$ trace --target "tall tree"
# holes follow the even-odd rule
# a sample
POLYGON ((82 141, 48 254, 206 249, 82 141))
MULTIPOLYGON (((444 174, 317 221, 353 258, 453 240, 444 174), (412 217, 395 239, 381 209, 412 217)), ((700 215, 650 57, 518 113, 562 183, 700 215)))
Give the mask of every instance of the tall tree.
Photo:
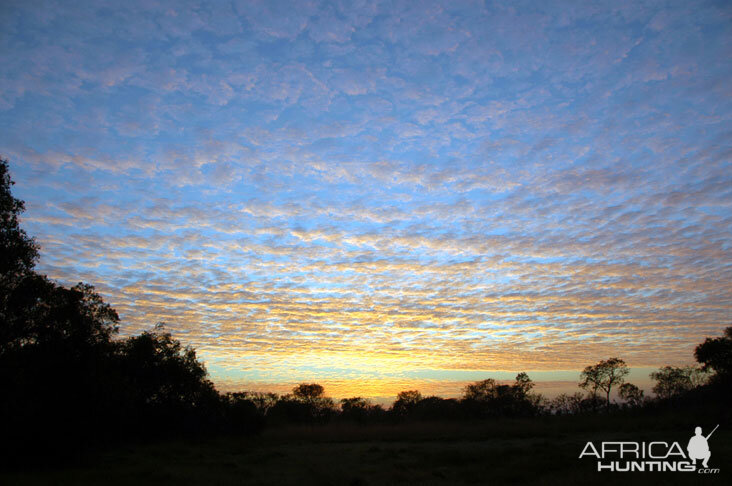
POLYGON ((20 228, 19 217, 25 208, 24 202, 14 197, 11 192, 11 186, 15 184, 10 177, 8 161, 0 158, 0 285, 7 285, 6 281, 28 273, 32 270, 38 257, 38 248, 34 240, 26 234, 24 230, 20 228))
POLYGON ((8 161, 0 157, 0 357, 12 347, 20 343, 24 335, 24 317, 37 302, 36 295, 38 290, 49 291, 52 285, 33 273, 33 268, 38 258, 38 248, 34 240, 28 236, 20 226, 19 218, 25 207, 23 202, 12 195, 11 189, 14 183, 10 176, 8 161))
POLYGON ((725 328, 723 337, 713 338, 708 338, 696 347, 694 353, 696 359, 702 366, 705 371, 714 371, 715 375, 714 380, 718 382, 732 379, 732 326, 725 328))
POLYGON ((132 429, 140 431, 148 425, 166 424, 170 427, 205 426, 204 416, 214 418, 220 405, 219 396, 192 348, 188 348, 159 329, 122 340, 113 340, 119 319, 117 314, 90 285, 82 284, 67 288, 34 271, 39 248, 20 226, 19 216, 24 208, 23 202, 12 195, 7 161, 0 159, 0 380, 4 397, 0 402, 0 427, 4 439, 0 446, 0 462, 20 456, 40 453, 40 443, 56 449, 45 451, 53 455, 64 450, 73 450, 74 444, 86 443, 102 429, 108 433, 132 429))
POLYGON ((518 398, 527 398, 534 387, 534 383, 529 377, 527 373, 521 372, 516 376, 515 381, 513 388, 518 398))
POLYGON ((620 385, 624 382, 624 378, 629 374, 629 369, 624 360, 617 358, 609 358, 611 359, 601 361, 597 364, 588 366, 582 371, 579 386, 584 389, 591 391, 592 394, 596 396, 599 390, 605 392, 606 396, 606 406, 608 413, 610 409, 610 395, 613 388, 620 385))

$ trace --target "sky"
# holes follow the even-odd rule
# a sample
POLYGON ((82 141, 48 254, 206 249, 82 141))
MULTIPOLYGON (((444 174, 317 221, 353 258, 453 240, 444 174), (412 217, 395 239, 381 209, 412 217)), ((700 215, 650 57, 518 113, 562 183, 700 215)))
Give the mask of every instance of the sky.
POLYGON ((724 1, 380 2, 134 1, 2 1, 0 9, 0 153, 10 161, 15 195, 27 201, 23 225, 42 247, 38 270, 65 284, 90 282, 121 315, 120 335, 138 334, 163 321, 174 337, 196 348, 220 390, 285 390, 300 382, 320 382, 332 396, 390 397, 405 389, 456 396, 465 382, 487 378, 509 379, 524 370, 547 390, 575 387, 579 369, 615 355, 626 360, 640 383, 658 366, 693 364, 693 346, 732 324, 732 5, 724 1))

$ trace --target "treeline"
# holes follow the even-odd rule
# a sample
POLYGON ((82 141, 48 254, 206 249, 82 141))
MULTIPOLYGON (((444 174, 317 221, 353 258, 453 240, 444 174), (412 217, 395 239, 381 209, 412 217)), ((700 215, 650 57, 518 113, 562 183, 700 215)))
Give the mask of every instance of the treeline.
POLYGON ((251 392, 229 393, 221 396, 231 411, 237 410, 242 414, 237 418, 242 424, 321 423, 332 421, 347 421, 365 424, 372 423, 395 423, 413 420, 466 420, 566 415, 582 415, 614 413, 654 413, 665 410, 708 408, 714 409, 727 408, 730 396, 730 366, 729 357, 732 353, 732 327, 728 327, 722 337, 707 340, 696 347, 695 355, 702 366, 671 367, 666 366, 650 374, 655 383, 653 388, 654 398, 646 397, 644 391, 632 384, 624 381, 630 370, 622 359, 612 358, 587 367, 583 370, 578 387, 586 391, 572 394, 562 394, 551 400, 533 392, 534 384, 526 373, 519 373, 513 383, 500 383, 492 378, 468 384, 459 398, 443 398, 436 396, 424 396, 417 390, 401 391, 391 407, 386 408, 361 397, 346 398, 337 402, 326 396, 323 387, 318 384, 299 384, 290 394, 280 395, 273 393, 251 392), (611 399, 616 390, 618 399, 611 399))
POLYGON ((69 289, 34 271, 39 247, 18 224, 24 203, 12 196, 7 160, 0 160, 0 380, 3 398, 0 402, 0 427, 3 433, 0 460, 7 462, 52 457, 90 445, 151 437, 167 437, 181 434, 254 433, 268 425, 286 423, 324 423, 334 421, 350 421, 364 424, 416 420, 475 420, 502 417, 528 417, 542 415, 600 413, 682 403, 701 389, 728 403, 732 365, 732 327, 721 337, 704 341, 694 351, 701 368, 663 368, 654 374, 656 399, 651 400, 638 388, 624 381, 629 369, 621 359, 613 358, 588 367, 582 372, 580 386, 585 392, 547 400, 533 391, 534 384, 525 373, 519 373, 513 383, 502 383, 489 379, 467 385, 460 398, 425 397, 415 390, 400 392, 389 409, 357 396, 335 402, 319 384, 300 384, 287 394, 247 392, 219 394, 192 348, 183 346, 160 326, 136 336, 120 338, 118 334, 119 315, 89 285, 79 284, 69 289), (610 400, 616 390, 623 402, 610 400))
POLYGON ((507 416, 524 417, 536 415, 540 409, 541 397, 530 392, 534 385, 525 373, 520 373, 513 384, 500 384, 491 378, 467 386, 463 397, 459 399, 434 396, 424 396, 417 390, 401 391, 390 407, 386 408, 363 397, 346 398, 336 401, 326 396, 324 388, 318 384, 301 384, 293 388, 292 393, 280 395, 274 393, 252 392, 226 393, 221 397, 229 408, 230 413, 235 410, 242 414, 236 419, 242 424, 253 423, 273 425, 287 423, 310 424, 337 421, 346 421, 364 424, 371 423, 395 423, 411 420, 443 420, 476 419, 507 416))

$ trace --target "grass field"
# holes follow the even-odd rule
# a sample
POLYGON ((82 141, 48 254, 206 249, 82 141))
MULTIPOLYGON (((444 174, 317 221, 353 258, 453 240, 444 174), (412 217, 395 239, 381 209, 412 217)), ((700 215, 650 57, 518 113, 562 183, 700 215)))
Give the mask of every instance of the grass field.
POLYGON ((508 420, 474 423, 424 423, 359 426, 351 424, 332 424, 324 426, 271 428, 254 437, 211 438, 201 441, 186 440, 121 446, 88 454, 73 465, 28 472, 11 472, 0 475, 1 484, 108 485, 174 484, 179 485, 355 485, 549 484, 731 484, 732 432, 721 427, 710 441, 712 456, 709 466, 722 469, 719 474, 706 476, 693 473, 598 473, 593 458, 577 458, 587 441, 678 441, 684 449, 696 423, 671 417, 550 417, 541 419, 508 420))

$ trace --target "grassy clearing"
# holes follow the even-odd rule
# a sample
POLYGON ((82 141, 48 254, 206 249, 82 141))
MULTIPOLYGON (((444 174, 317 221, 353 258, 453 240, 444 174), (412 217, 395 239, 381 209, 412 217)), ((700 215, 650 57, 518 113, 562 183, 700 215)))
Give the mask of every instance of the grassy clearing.
POLYGON ((180 441, 121 447, 91 454, 75 466, 27 473, 6 473, 0 477, 2 484, 115 485, 135 484, 218 485, 378 485, 401 484, 429 485, 472 484, 665 484, 729 484, 729 466, 732 455, 732 432, 719 428, 710 443, 713 453, 711 464, 722 469, 721 475, 704 477, 694 473, 596 473, 593 459, 578 460, 578 456, 587 440, 677 441, 684 447, 696 424, 672 418, 593 417, 531 419, 476 423, 424 423, 366 426, 335 424, 317 427, 284 427, 268 429, 258 437, 208 439, 203 441, 180 441))

